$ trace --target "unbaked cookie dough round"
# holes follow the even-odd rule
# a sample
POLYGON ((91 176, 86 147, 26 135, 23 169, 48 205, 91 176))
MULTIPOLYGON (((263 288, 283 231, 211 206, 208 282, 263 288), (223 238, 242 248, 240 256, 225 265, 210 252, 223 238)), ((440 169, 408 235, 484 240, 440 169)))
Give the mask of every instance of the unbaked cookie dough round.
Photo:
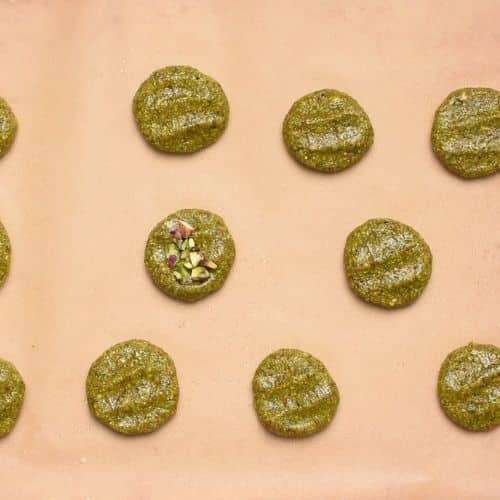
POLYGON ((11 251, 11 246, 10 242, 9 237, 5 228, 0 221, 0 286, 4 283, 8 275, 10 269, 11 251))
POLYGON ((344 266, 349 285, 358 296, 367 302, 387 308, 393 308, 406 306, 414 302, 422 293, 430 278, 432 269, 432 255, 429 247, 422 237, 411 227, 391 219, 370 219, 350 233, 345 244, 344 255, 344 266))
POLYGON ((149 235, 145 250, 145 262, 146 270, 157 287, 171 297, 185 301, 192 302, 203 298, 221 288, 229 274, 235 258, 235 245, 230 233, 222 218, 208 211, 199 209, 182 209, 170 215, 155 226, 149 235))
POLYGON ((146 141, 158 149, 170 153, 192 153, 215 143, 223 133, 228 123, 229 107, 225 93, 218 82, 194 68, 187 66, 168 66, 153 73, 139 88, 133 100, 133 112, 138 126, 146 141))
POLYGON ((464 88, 452 92, 437 109, 432 127, 431 138, 432 146, 435 153, 444 166, 457 175, 466 178, 476 178, 490 175, 500 170, 500 91, 488 88, 464 88))
POLYGON ((25 389, 25 384, 19 372, 12 364, 7 361, 0 359, 0 438, 8 435, 15 425, 19 416, 24 399, 25 389))
POLYGON ((310 168, 324 172, 338 172, 358 162, 366 154, 373 142, 374 132, 368 116, 355 99, 344 93, 336 90, 324 89, 306 95, 295 102, 286 116, 283 126, 283 135, 286 146, 293 157, 302 164, 310 168))
POLYGON ((179 387, 174 362, 167 353, 160 348, 144 340, 130 340, 116 344, 102 354, 90 367, 86 383, 87 399, 91 413, 105 425, 122 434, 133 435, 153 432, 165 424, 176 412, 179 395, 179 387))
POLYGON ((287 437, 302 437, 314 434, 325 428, 332 420, 336 413, 339 402, 339 393, 336 385, 323 363, 308 353, 295 349, 280 349, 267 356, 258 366, 253 379, 254 406, 259 419, 266 429, 277 435, 287 437))
POLYGON ((17 120, 13 112, 5 100, 0 97, 0 158, 9 150, 13 143, 16 135, 18 125, 17 120))
POLYGON ((494 345, 470 343, 451 352, 444 361, 439 372, 438 385, 438 395, 441 406, 447 416, 456 424, 465 429, 473 431, 488 431, 500 425, 500 349, 494 345))

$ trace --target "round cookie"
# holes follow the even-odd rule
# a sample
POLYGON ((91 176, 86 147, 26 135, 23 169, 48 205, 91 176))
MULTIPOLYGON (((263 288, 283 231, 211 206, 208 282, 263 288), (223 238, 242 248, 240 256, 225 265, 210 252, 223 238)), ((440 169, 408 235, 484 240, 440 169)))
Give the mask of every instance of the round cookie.
POLYGON ((0 359, 0 438, 8 435, 15 425, 19 416, 24 399, 25 389, 25 384, 20 374, 12 364, 4 360, 0 359))
POLYGON ((349 285, 358 296, 367 302, 387 308, 395 308, 409 305, 421 295, 430 278, 432 269, 432 255, 429 247, 422 237, 413 228, 391 219, 371 219, 349 233, 344 250, 344 266, 349 285))
POLYGON ((228 101, 220 84, 213 79, 194 68, 187 66, 169 66, 154 72, 139 88, 133 100, 133 112, 138 126, 146 141, 159 150, 171 153, 192 153, 215 143, 223 133, 228 123, 229 111, 228 101))
POLYGON ((283 135, 286 146, 293 157, 304 166, 323 172, 336 172, 346 169, 359 161, 366 154, 373 142, 374 132, 368 116, 355 99, 344 93, 336 90, 324 89, 306 95, 294 103, 285 118, 283 126, 283 135))
POLYGON ((325 428, 332 420, 335 415, 339 402, 339 393, 336 385, 323 363, 308 353, 294 349, 280 349, 267 356, 259 365, 254 375, 253 382, 254 407, 261 422, 269 431, 277 435, 287 437, 302 437, 314 434, 325 428))
POLYGON ((487 88, 464 88, 452 92, 437 109, 432 127, 431 138, 432 146, 435 153, 444 166, 457 175, 468 179, 486 176, 500 171, 500 92, 496 90, 487 88))
POLYGON ((179 395, 179 389, 174 361, 162 349, 144 340, 132 340, 116 344, 101 355, 91 366, 87 377, 86 386, 87 398, 90 410, 103 424, 122 434, 133 435, 153 432, 166 423, 176 412, 179 395))
POLYGON ((221 288, 230 272, 235 256, 235 245, 227 227, 221 217, 205 210, 195 209, 182 209, 170 215, 155 226, 149 235, 145 250, 145 262, 146 270, 157 287, 171 297, 185 301, 192 302, 203 298, 221 288))
POLYGON ((470 343, 451 352, 444 361, 439 372, 438 385, 438 395, 441 406, 447 416, 456 424, 465 429, 473 431, 488 431, 500 425, 500 349, 494 345, 470 343))
POLYGON ((10 242, 9 237, 5 228, 0 221, 0 286, 4 283, 8 275, 10 269, 11 251, 11 246, 10 242))
POLYGON ((7 103, 4 99, 0 97, 0 158, 9 150, 13 143, 16 135, 18 125, 16 117, 7 103))

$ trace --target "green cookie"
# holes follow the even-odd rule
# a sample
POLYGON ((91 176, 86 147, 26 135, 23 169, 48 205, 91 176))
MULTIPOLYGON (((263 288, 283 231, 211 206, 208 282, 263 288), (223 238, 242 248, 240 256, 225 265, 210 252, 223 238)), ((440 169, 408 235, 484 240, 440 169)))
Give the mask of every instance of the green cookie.
POLYGON ((452 92, 440 106, 436 112, 431 134, 431 142, 435 153, 442 163, 452 172, 459 176, 470 179, 490 175, 500 170, 500 92, 496 90, 487 88, 464 88, 452 92))
POLYGON ((373 142, 373 129, 368 116, 358 103, 350 96, 337 90, 323 89, 306 95, 293 104, 284 121, 283 128, 283 137, 290 153, 300 163, 310 168, 324 172, 338 172, 356 163, 366 154, 373 142))
POLYGON ((11 247, 9 237, 5 228, 0 221, 0 286, 4 283, 8 275, 10 269, 11 251, 11 247))
POLYGON ((8 435, 15 425, 19 416, 24 399, 25 389, 25 385, 21 376, 15 367, 10 363, 4 360, 0 359, 0 438, 8 435))
POLYGON ((439 372, 438 385, 438 395, 441 406, 448 417, 455 423, 465 429, 473 431, 488 431, 500 425, 500 349, 494 345, 470 343, 451 352, 444 361, 439 372))
POLYGON ((174 361, 162 349, 144 340, 130 340, 115 345, 102 354, 90 367, 86 384, 87 398, 90 410, 103 424, 122 434, 133 435, 153 432, 165 424, 176 412, 179 395, 179 389, 174 361))
POLYGON ((155 226, 148 237, 144 256, 146 270, 157 287, 171 297, 190 302, 199 300, 220 289, 228 276, 235 258, 235 247, 234 242, 222 218, 208 211, 197 209, 182 209, 170 215, 155 226))
POLYGON ((170 153, 192 153, 215 143, 223 133, 228 123, 229 111, 228 101, 220 84, 208 76, 189 66, 170 66, 154 72, 138 89, 133 102, 133 112, 138 126, 146 141, 158 149, 170 153))
POLYGON ((253 380, 254 405, 259 419, 264 426, 271 432, 277 435, 287 437, 302 437, 314 434, 325 428, 334 418, 339 402, 339 393, 336 385, 323 363, 311 355, 302 351, 294 349, 280 349, 267 356, 260 364, 255 373, 253 380))
POLYGON ((358 296, 367 302, 387 308, 394 308, 408 305, 415 301, 422 293, 430 278, 432 269, 432 255, 429 247, 422 237, 411 227, 391 219, 371 219, 352 231, 347 239, 344 251, 344 265, 349 285, 358 296))
POLYGON ((5 100, 0 97, 0 158, 9 150, 13 143, 16 135, 18 125, 16 117, 5 100))

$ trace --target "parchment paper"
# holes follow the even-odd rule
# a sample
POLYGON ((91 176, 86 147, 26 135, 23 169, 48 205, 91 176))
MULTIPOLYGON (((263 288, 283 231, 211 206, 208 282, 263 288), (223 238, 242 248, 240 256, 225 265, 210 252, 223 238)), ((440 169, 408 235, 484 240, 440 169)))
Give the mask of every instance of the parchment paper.
POLYGON ((0 290, 1 356, 15 363, 25 378, 28 390, 22 416, 12 434, 0 442, 0 497, 4 499, 135 500, 158 499, 318 499, 500 499, 500 432, 469 434, 452 425, 440 411, 435 392, 437 371, 447 352, 470 341, 500 344, 500 175, 467 183, 450 174, 434 158, 428 141, 434 111, 450 90, 464 86, 500 87, 499 1, 206 1, 4 0, 0 2, 0 94, 10 102, 21 124, 14 148, 0 163, 0 214, 13 242, 13 263, 7 284, 0 290), (182 395, 177 416, 157 434, 136 438, 119 437, 92 419, 86 405, 84 383, 89 364, 113 343, 135 337, 147 339, 163 347, 176 361, 182 395), (139 84, 155 69, 172 64, 190 64, 221 82, 231 104, 230 125, 215 146, 190 157, 161 155, 146 145, 137 130, 131 115, 131 100, 139 84), (225 287, 213 297, 192 305, 177 304, 156 290, 143 269, 143 249, 148 232, 159 219, 182 207, 203 207, 224 216, 237 244, 237 260, 225 287), (413 226, 428 240, 434 255, 434 274, 422 298, 409 309, 387 312, 364 304, 348 290, 342 270, 342 250, 347 232, 371 217, 393 217, 413 226), (288 346, 312 352, 328 366, 340 389, 341 401, 337 417, 326 431, 308 440, 276 439, 260 427, 252 408, 250 382, 256 365, 272 350, 288 346), (327 86, 354 96, 371 116, 376 143, 362 163, 340 175, 321 175, 299 167, 288 155, 281 141, 281 123, 292 102, 305 93, 327 86))

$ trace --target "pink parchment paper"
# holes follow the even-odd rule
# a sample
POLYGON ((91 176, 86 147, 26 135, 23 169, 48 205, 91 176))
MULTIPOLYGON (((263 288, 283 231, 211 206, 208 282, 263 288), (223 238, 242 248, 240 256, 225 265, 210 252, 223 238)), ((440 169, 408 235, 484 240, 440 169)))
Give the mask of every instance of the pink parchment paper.
POLYGON ((453 426, 441 413, 435 394, 437 370, 447 352, 472 340, 500 344, 500 176, 467 183, 448 173, 434 158, 428 141, 434 110, 450 90, 464 86, 500 87, 500 2, 492 0, 348 1, 252 1, 4 0, 0 2, 0 94, 10 102, 20 121, 19 135, 11 152, 0 161, 0 217, 12 237, 13 259, 10 277, 0 292, 1 356, 15 363, 26 380, 28 395, 15 432, 0 442, 0 498, 8 500, 117 500, 184 499, 247 500, 500 499, 500 431, 472 435, 453 426), (92 419, 85 404, 84 382, 89 364, 113 343, 135 337, 147 339, 165 348, 176 361, 182 393, 177 415, 165 428, 150 436, 128 439, 113 433, 92 419), (230 126, 216 146, 185 158, 158 154, 143 142, 132 119, 131 100, 139 84, 157 67, 187 63, 216 78, 224 87, 231 105, 230 126), (237 244, 238 258, 224 289, 194 306, 176 303, 158 292, 145 274, 142 261, 145 239, 154 223, 183 206, 206 208, 224 216, 237 244), (389 312, 364 305, 347 289, 342 270, 343 245, 347 232, 370 217, 394 217, 417 228, 431 245, 435 264, 432 279, 422 298, 409 309, 389 312), (338 383, 342 399, 336 419, 327 431, 308 440, 291 441, 272 437, 261 428, 252 409, 250 382, 256 365, 272 350, 288 345, 320 356, 338 383), (287 154, 281 140, 281 121, 295 98, 325 86, 342 90, 356 98, 370 115, 375 129, 375 145, 361 164, 342 174, 327 176, 301 169, 287 154))

